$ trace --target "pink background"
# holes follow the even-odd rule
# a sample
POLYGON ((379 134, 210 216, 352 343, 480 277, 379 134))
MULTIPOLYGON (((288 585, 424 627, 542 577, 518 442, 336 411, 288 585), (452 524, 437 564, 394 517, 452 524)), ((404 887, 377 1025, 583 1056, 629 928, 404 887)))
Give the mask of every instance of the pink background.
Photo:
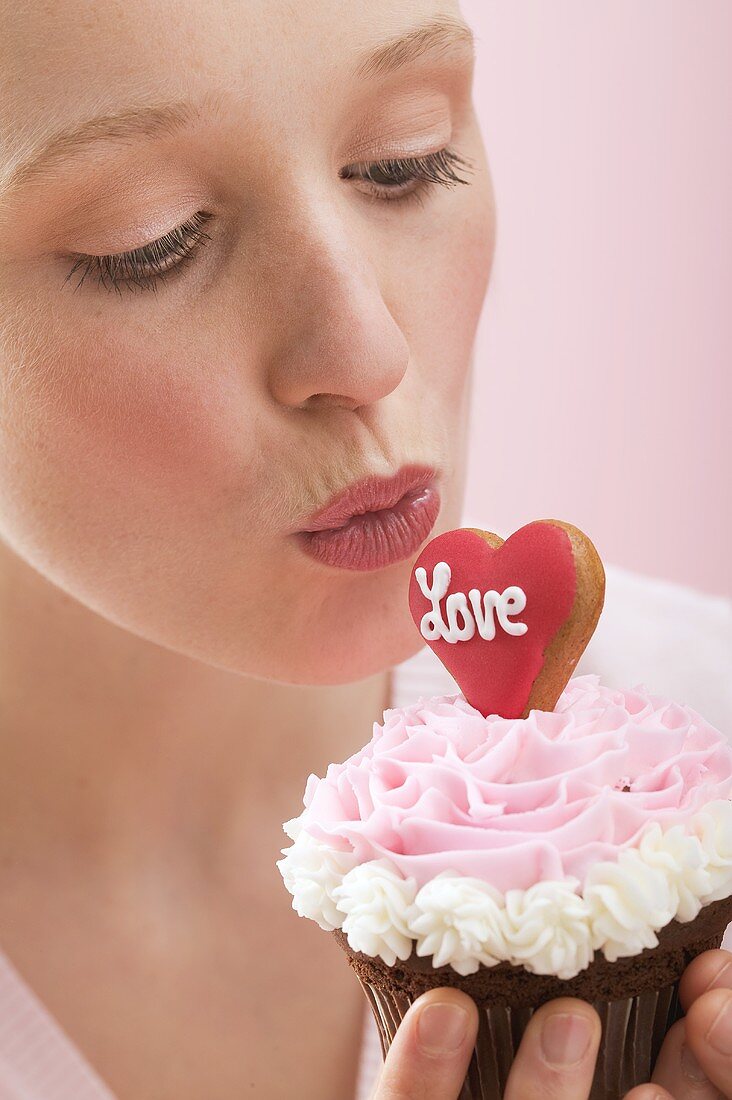
POLYGON ((496 259, 477 344, 471 461, 466 518, 505 535, 532 518, 551 517, 573 521, 593 538, 604 560, 723 595, 732 590, 729 421, 732 361, 732 0, 462 0, 462 12, 478 36, 475 99, 495 185, 498 216, 496 259))

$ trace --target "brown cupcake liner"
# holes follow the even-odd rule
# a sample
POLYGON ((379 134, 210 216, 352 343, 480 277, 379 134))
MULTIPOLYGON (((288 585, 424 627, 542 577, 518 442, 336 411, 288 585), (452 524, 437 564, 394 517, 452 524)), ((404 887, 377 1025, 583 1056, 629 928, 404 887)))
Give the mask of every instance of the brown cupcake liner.
MULTIPOLYGON (((597 1001, 593 1003, 603 1023, 603 1035, 589 1100, 619 1100, 634 1086, 648 1081, 663 1037, 681 1013, 678 997, 678 981, 662 990, 646 992, 635 997, 613 1002, 597 1001)), ((534 1010, 527 1007, 494 1006, 479 1008, 479 1027, 475 1049, 458 1100, 498 1100, 503 1096, 509 1072, 525 1028, 534 1010)), ((359 980, 368 998, 377 1023, 384 1057, 411 1002, 408 996, 386 993, 359 980)))
POLYGON ((570 981, 530 973, 523 967, 505 963, 463 977, 448 966, 433 968, 429 959, 413 955, 389 968, 382 960, 352 951, 342 931, 332 933, 346 954, 369 1001, 378 1029, 384 1058, 411 1003, 426 989, 448 986, 460 988, 474 998, 480 1015, 475 1050, 458 1100, 502 1100, 508 1075, 522 1036, 533 1012, 543 1003, 558 996, 578 996, 592 1004, 602 1020, 602 1036, 589 1100, 620 1100, 632 1087, 649 1082, 662 1041, 674 1022, 683 1015, 678 993, 681 976, 691 960, 706 950, 719 947, 732 916, 732 897, 704 906, 695 920, 685 923, 673 921, 658 933, 659 946, 610 964, 598 950, 591 965, 570 981))

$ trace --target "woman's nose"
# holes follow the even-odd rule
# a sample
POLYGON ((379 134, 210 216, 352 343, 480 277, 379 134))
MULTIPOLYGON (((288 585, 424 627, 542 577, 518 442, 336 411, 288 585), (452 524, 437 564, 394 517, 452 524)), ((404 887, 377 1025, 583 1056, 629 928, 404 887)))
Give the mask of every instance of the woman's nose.
POLYGON ((334 231, 332 223, 327 229, 321 226, 317 239, 311 231, 305 242, 286 251, 284 282, 287 288, 277 346, 269 361, 269 388, 276 401, 291 408, 331 405, 354 409, 375 403, 395 390, 405 375, 409 359, 409 345, 384 300, 373 267, 355 243, 344 241, 341 226, 334 231))

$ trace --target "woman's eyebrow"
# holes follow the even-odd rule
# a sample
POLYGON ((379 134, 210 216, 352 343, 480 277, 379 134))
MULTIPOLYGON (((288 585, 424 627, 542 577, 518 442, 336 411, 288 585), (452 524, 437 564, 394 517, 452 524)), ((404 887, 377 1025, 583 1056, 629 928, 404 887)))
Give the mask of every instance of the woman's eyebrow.
MULTIPOLYGON (((224 93, 212 92, 199 102, 185 101, 156 105, 132 106, 113 113, 92 118, 54 135, 22 160, 11 165, 0 177, 0 202, 6 202, 18 191, 74 158, 91 146, 103 141, 123 143, 131 139, 172 134, 190 124, 208 109, 220 110, 224 101, 224 93)), ((469 26, 457 18, 446 15, 431 20, 377 45, 358 57, 353 71, 356 78, 366 80, 385 76, 422 59, 438 59, 451 52, 473 60, 475 38, 469 26)))
POLYGON ((390 74, 405 66, 421 59, 439 58, 453 52, 473 60, 475 53, 475 35, 468 25, 454 16, 444 15, 423 23, 400 35, 378 45, 360 57, 355 69, 355 74, 358 78, 367 79, 390 74))
POLYGON ((91 118, 58 133, 41 143, 40 147, 6 170, 4 175, 0 174, 0 202, 11 198, 17 191, 76 157, 88 148, 100 142, 116 142, 122 144, 131 139, 172 134, 190 124, 206 110, 220 106, 223 99, 222 94, 210 94, 198 102, 184 101, 155 105, 131 106, 112 113, 91 118))

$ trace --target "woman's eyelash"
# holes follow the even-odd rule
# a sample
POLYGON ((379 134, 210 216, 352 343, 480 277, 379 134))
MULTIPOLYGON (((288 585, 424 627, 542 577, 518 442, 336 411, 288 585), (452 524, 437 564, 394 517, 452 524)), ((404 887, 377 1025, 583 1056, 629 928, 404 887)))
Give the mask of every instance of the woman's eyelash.
POLYGON ((64 285, 79 268, 84 268, 81 278, 74 289, 78 289, 88 275, 92 275, 97 283, 109 289, 115 289, 119 294, 122 283, 132 290, 154 288, 157 280, 168 277, 171 272, 177 272, 194 256, 196 249, 211 237, 202 228, 213 215, 204 211, 199 211, 187 222, 173 229, 154 241, 131 251, 104 256, 80 255, 65 280, 64 285))
POLYGON ((469 171, 473 171, 473 162, 448 146, 436 152, 420 158, 396 158, 380 160, 363 165, 348 165, 339 172, 340 178, 366 180, 377 187, 377 196, 389 201, 422 200, 427 190, 433 183, 451 187, 458 183, 467 184, 471 182, 458 175, 456 169, 460 167, 469 171))
MULTIPOLYGON (((78 289, 88 276, 107 289, 113 289, 120 293, 122 284, 129 289, 155 289, 158 281, 178 274, 211 236, 202 228, 213 215, 205 211, 199 211, 189 220, 152 242, 131 251, 102 256, 79 255, 65 279, 64 284, 81 268, 84 273, 74 289, 78 289)), ((406 203, 412 201, 422 202, 427 191, 435 184, 451 187, 458 183, 470 183, 458 175, 456 169, 473 170, 473 163, 448 146, 422 158, 397 158, 345 166, 339 173, 340 178, 365 181, 370 185, 369 196, 375 201, 406 203)))

